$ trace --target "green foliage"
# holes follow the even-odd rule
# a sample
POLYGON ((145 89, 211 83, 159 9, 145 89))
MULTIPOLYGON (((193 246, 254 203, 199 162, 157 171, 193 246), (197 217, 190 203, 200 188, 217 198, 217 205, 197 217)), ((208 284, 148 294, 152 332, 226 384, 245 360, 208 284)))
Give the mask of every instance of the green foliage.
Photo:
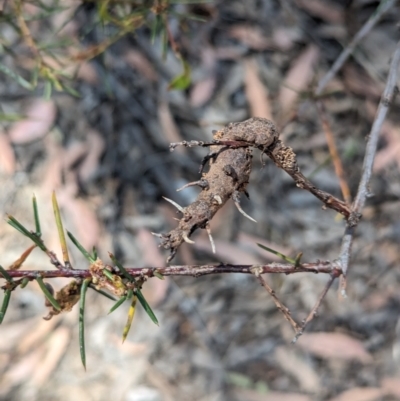
POLYGON ((188 88, 191 82, 191 70, 189 65, 185 60, 181 58, 181 60, 183 68, 183 72, 174 78, 169 84, 168 89, 171 90, 184 90, 188 88))
POLYGON ((25 228, 16 218, 10 215, 7 215, 8 218, 7 223, 9 224, 18 231, 25 236, 31 239, 42 251, 47 252, 48 252, 47 248, 45 246, 39 236, 25 228))
MULTIPOLYGON (((135 291, 135 295, 139 300, 139 301, 150 318, 156 325, 159 325, 159 322, 149 304, 148 304, 141 291, 140 286, 135 286, 137 287, 133 290, 135 291)), ((114 264, 116 265, 121 272, 123 276, 124 276, 130 281, 133 283, 137 283, 134 277, 130 274, 127 271, 123 266, 115 257, 112 253, 109 252, 109 255, 114 264)), ((121 305, 119 304, 116 308, 112 310, 114 310, 121 305)), ((113 312, 111 311, 111 309, 109 313, 113 312)))
POLYGON ((85 347, 84 324, 85 304, 86 298, 86 294, 88 286, 91 280, 89 279, 85 279, 81 287, 81 291, 79 309, 79 336, 80 352, 81 360, 85 370, 86 370, 86 355, 85 347))
POLYGON ((258 246, 263 249, 279 257, 283 260, 292 264, 296 267, 300 267, 300 264, 303 253, 301 252, 296 255, 295 259, 289 257, 279 252, 264 245, 257 243, 258 246))
POLYGON ((10 283, 13 283, 14 280, 13 279, 1 265, 0 266, 0 273, 5 280, 10 283))
POLYGON ((204 19, 186 12, 181 12, 182 5, 209 2, 200 0, 196 1, 186 0, 179 1, 171 0, 140 0, 133 2, 129 0, 94 0, 96 15, 88 23, 82 38, 63 29, 84 10, 85 0, 65 6, 58 0, 51 0, 44 2, 40 0, 17 0, 10 2, 6 2, 0 15, 0 22, 9 25, 20 37, 19 41, 10 43, 4 38, 0 38, 0 53, 11 55, 12 62, 9 66, 0 61, 0 72, 8 76, 24 89, 32 91, 39 86, 43 89, 43 97, 48 100, 55 91, 63 91, 79 98, 79 93, 73 88, 75 73, 81 64, 103 53, 114 43, 126 35, 132 33, 141 28, 149 28, 152 42, 160 38, 164 59, 169 49, 182 61, 183 72, 175 77, 169 85, 170 89, 184 90, 191 84, 190 67, 183 57, 170 32, 171 21, 177 21, 179 25, 188 20, 204 21, 204 19), (103 30, 103 42, 84 48, 84 36, 95 30, 103 30), (54 26, 55 16, 61 14, 69 16, 58 26, 54 26), (22 65, 17 56, 23 52, 29 58, 22 65), (32 26, 34 22, 40 26, 39 30, 32 26), (176 4, 181 5, 178 13, 176 4), (33 65, 33 68, 25 65, 33 65))
MULTIPOLYGON (((0 275, 7 283, 2 287, 4 295, 0 310, 0 325, 4 319, 10 300, 12 292, 19 286, 23 289, 32 279, 36 280, 44 295, 50 310, 47 320, 60 313, 67 312, 79 301, 79 330, 80 352, 82 363, 86 370, 86 362, 84 328, 85 302, 87 289, 91 288, 102 295, 116 302, 111 308, 109 314, 114 311, 127 300, 132 300, 123 332, 123 342, 126 339, 132 324, 136 309, 137 298, 153 322, 158 325, 158 321, 153 311, 141 292, 144 279, 140 278, 136 279, 115 257, 112 253, 108 254, 117 267, 118 271, 113 267, 105 265, 98 257, 97 251, 94 247, 91 255, 71 233, 67 231, 69 238, 85 257, 89 263, 89 269, 84 273, 75 271, 70 264, 69 257, 60 210, 55 193, 54 192, 52 198, 54 215, 63 255, 64 265, 58 260, 54 252, 49 251, 41 239, 42 235, 37 200, 34 195, 32 199, 33 213, 35 225, 35 231, 30 231, 13 216, 8 215, 8 223, 23 235, 33 241, 35 245, 28 248, 7 270, 0 265, 0 275), (36 245, 48 255, 52 264, 60 270, 60 277, 64 275, 71 277, 70 273, 77 272, 76 279, 72 281, 55 294, 51 285, 44 282, 43 278, 46 277, 46 271, 36 272, 33 276, 26 272, 20 275, 21 279, 15 281, 10 272, 19 269, 36 245), (120 297, 117 301, 110 293, 102 290, 102 287, 120 297)), ((159 273, 158 277, 163 278, 159 273)))
POLYGON ((55 309, 60 312, 62 310, 60 305, 59 304, 53 296, 48 287, 44 282, 42 277, 40 276, 39 275, 36 279, 36 280, 38 283, 46 298, 55 309))
POLYGON ((68 236, 76 247, 77 247, 84 257, 91 263, 93 263, 95 260, 94 256, 90 255, 89 252, 84 249, 84 248, 74 236, 73 234, 68 231, 67 230, 67 234, 68 236))
POLYGON ((10 289, 6 289, 5 292, 2 304, 0 311, 0 324, 2 324, 4 318, 8 307, 11 296, 11 291, 10 289))

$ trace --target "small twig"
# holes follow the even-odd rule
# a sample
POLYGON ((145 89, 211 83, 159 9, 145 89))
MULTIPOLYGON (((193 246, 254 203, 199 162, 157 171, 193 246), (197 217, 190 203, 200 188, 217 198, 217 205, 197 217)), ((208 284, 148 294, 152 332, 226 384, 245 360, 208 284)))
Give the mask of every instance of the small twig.
POLYGON ((186 141, 176 142, 170 143, 169 148, 171 152, 175 150, 176 147, 180 146, 189 147, 189 148, 194 147, 208 147, 216 144, 212 142, 197 141, 193 140, 194 141, 186 141))
MULTIPOLYGON (((155 267, 125 268, 127 272, 134 277, 151 277, 155 276, 154 272, 161 274, 163 276, 187 276, 198 277, 211 274, 238 273, 252 274, 253 265, 214 264, 216 265, 194 265, 155 267)), ((277 263, 275 262, 259 266, 257 266, 261 274, 268 273, 282 273, 286 274, 303 273, 318 273, 342 275, 343 274, 336 264, 329 261, 318 261, 313 263, 302 263, 301 266, 297 267, 290 263, 277 263)), ((91 277, 91 272, 87 269, 73 269, 69 270, 65 269, 59 270, 27 270, 7 271, 10 277, 14 278, 23 277, 34 279, 39 275, 44 278, 64 277, 81 278, 83 279, 91 277)))
POLYGON ((295 182, 297 187, 307 190, 324 203, 326 207, 328 207, 342 214, 347 220, 350 215, 350 207, 344 202, 330 194, 316 187, 302 174, 297 164, 296 156, 292 149, 284 144, 278 139, 275 144, 265 151, 265 152, 278 167, 283 169, 286 173, 290 175, 295 182))
POLYGON ((335 170, 337 177, 338 177, 343 197, 347 204, 351 204, 351 196, 349 187, 345 177, 343 166, 338 152, 333 133, 330 126, 326 113, 325 107, 321 101, 317 101, 316 105, 321 119, 322 124, 326 137, 329 150, 335 170))
POLYGON ((338 276, 336 274, 332 274, 329 280, 325 286, 317 301, 299 330, 297 332, 295 336, 292 341, 292 343, 296 343, 299 337, 303 334, 306 327, 313 319, 317 316, 318 310, 322 302, 333 283, 338 276))
POLYGON ((323 90, 331 79, 332 79, 341 68, 347 60, 354 50, 357 45, 372 29, 384 14, 396 3, 395 0, 383 0, 371 16, 357 33, 352 40, 339 56, 328 72, 320 79, 317 89, 315 91, 315 96, 320 96, 323 90))
POLYGON ((27 45, 32 52, 37 58, 42 63, 42 59, 38 48, 32 37, 31 33, 22 14, 22 1, 20 0, 16 2, 14 6, 16 14, 18 24, 22 34, 22 36, 27 45))
POLYGON ((346 228, 342 243, 339 259, 340 266, 343 272, 343 276, 341 283, 342 294, 345 295, 346 275, 348 270, 351 250, 355 230, 367 197, 369 193, 368 185, 370 180, 379 137, 379 134, 387 113, 396 91, 396 82, 398 70, 400 62, 400 42, 398 42, 396 49, 393 55, 391 63, 385 88, 380 101, 371 130, 369 135, 363 164, 362 175, 356 196, 351 208, 352 212, 346 228))
POLYGON ((261 275, 262 270, 258 266, 252 267, 252 272, 256 277, 264 288, 265 288, 272 298, 278 310, 283 314, 285 318, 291 325, 297 334, 302 328, 298 324, 292 317, 289 309, 284 305, 282 303, 276 295, 275 291, 271 288, 261 275))

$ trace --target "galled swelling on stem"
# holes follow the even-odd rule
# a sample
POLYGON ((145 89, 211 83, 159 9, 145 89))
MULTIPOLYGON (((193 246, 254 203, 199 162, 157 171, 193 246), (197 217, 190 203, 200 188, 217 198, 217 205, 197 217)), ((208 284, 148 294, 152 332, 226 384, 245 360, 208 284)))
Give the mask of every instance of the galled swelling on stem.
POLYGON ((276 166, 286 171, 294 180, 297 186, 307 190, 319 199, 328 207, 337 211, 348 218, 350 214, 349 207, 342 201, 330 194, 315 187, 300 171, 294 151, 279 140, 279 134, 273 122, 267 119, 255 117, 242 122, 231 123, 220 130, 214 132, 214 138, 211 143, 199 142, 199 141, 175 143, 171 144, 171 150, 180 145, 188 147, 197 146, 209 147, 210 151, 202 164, 201 172, 205 164, 209 161, 209 168, 207 172, 203 172, 200 180, 191 184, 200 186, 201 190, 196 200, 185 208, 179 206, 178 210, 183 214, 177 227, 166 234, 154 234, 162 239, 160 246, 171 251, 167 261, 171 261, 182 242, 193 243, 190 237, 197 228, 207 229, 211 243, 213 243, 209 227, 209 223, 217 212, 222 208, 229 199, 233 200, 240 213, 251 220, 255 221, 240 208, 240 194, 248 195, 246 191, 251 171, 252 148, 257 148, 270 157, 276 166))

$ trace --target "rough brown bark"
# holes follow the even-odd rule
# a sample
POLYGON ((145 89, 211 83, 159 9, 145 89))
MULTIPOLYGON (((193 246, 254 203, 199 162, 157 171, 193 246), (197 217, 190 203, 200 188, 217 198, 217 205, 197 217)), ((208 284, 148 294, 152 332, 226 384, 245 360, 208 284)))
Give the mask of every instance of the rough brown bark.
POLYGON ((294 180, 297 186, 309 191, 324 203, 328 207, 334 209, 348 218, 351 213, 346 203, 317 188, 303 176, 299 169, 294 151, 279 140, 279 135, 273 122, 267 119, 255 117, 239 123, 232 123, 218 131, 214 131, 214 138, 212 142, 208 143, 196 141, 170 144, 172 150, 179 145, 190 147, 195 146, 210 146, 210 152, 204 161, 209 161, 209 168, 208 172, 203 173, 200 180, 185 186, 194 185, 201 187, 201 191, 196 201, 185 208, 179 207, 183 215, 177 227, 166 234, 154 234, 162 238, 160 246, 170 250, 169 262, 174 256, 180 245, 184 242, 193 243, 189 238, 196 229, 200 228, 207 229, 213 246, 208 224, 217 212, 231 197, 241 213, 249 217, 240 208, 240 194, 245 193, 251 171, 252 148, 258 148, 268 155, 278 167, 286 171, 294 180))

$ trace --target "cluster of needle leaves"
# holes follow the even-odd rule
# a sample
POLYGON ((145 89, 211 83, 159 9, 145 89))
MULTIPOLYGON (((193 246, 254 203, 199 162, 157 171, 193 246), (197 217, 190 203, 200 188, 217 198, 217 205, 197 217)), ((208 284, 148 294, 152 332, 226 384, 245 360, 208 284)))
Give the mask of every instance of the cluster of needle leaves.
POLYGON ((79 67, 82 63, 102 54, 114 43, 124 36, 141 28, 148 29, 153 43, 158 37, 162 44, 164 58, 170 48, 182 64, 182 72, 172 79, 168 88, 184 90, 190 83, 190 67, 181 54, 177 43, 171 33, 170 26, 172 19, 180 25, 189 19, 203 20, 199 17, 188 13, 181 13, 177 11, 176 3, 186 4, 186 0, 139 0, 135 1, 125 0, 102 0, 90 2, 82 0, 80 6, 65 5, 59 0, 44 1, 40 0, 16 0, 11 2, 5 2, 0 14, 0 23, 8 25, 18 36, 19 40, 17 46, 0 34, 0 72, 8 76, 26 90, 33 91, 37 89, 42 90, 44 98, 50 98, 54 90, 67 92, 75 97, 80 95, 73 87, 74 79, 79 67), (68 23, 90 7, 95 10, 94 17, 85 27, 79 38, 73 35, 64 35, 62 31, 68 23), (95 29, 101 29, 103 38, 101 42, 85 48, 81 44, 87 35, 95 29), (70 15, 60 26, 51 29, 53 17, 64 12, 70 15), (41 24, 39 33, 33 31, 31 27, 33 22, 41 24), (11 57, 13 66, 5 62, 5 56, 11 57), (39 36, 53 39, 49 42, 39 38, 39 36), (74 67, 72 73, 70 66, 74 67))
MULTIPOLYGON (((75 305, 79 303, 79 340, 81 361, 86 370, 85 333, 84 321, 87 289, 89 288, 115 302, 109 311, 109 315, 126 302, 131 302, 122 335, 122 342, 126 339, 130 330, 135 313, 137 301, 141 304, 147 314, 154 323, 158 325, 158 320, 142 293, 141 289, 144 283, 148 278, 145 273, 136 278, 109 252, 112 265, 105 264, 98 256, 95 248, 90 252, 84 248, 72 233, 64 229, 56 196, 53 191, 52 201, 55 220, 62 252, 62 262, 57 258, 56 254, 47 247, 43 241, 36 197, 34 195, 32 200, 35 229, 31 231, 27 228, 12 215, 7 215, 7 222, 24 236, 30 239, 33 243, 13 264, 6 269, 0 265, 0 277, 5 280, 5 284, 0 287, 4 291, 4 295, 0 311, 0 324, 2 323, 8 308, 12 293, 18 288, 24 289, 30 281, 36 281, 43 293, 45 300, 45 304, 49 309, 49 314, 43 318, 49 320, 56 315, 71 311, 75 305), (37 271, 33 275, 28 271, 18 271, 36 246, 49 257, 52 265, 60 272, 56 275, 49 275, 49 270, 37 271), (69 252, 65 233, 86 259, 89 265, 88 270, 75 270, 70 261, 69 252), (43 279, 58 276, 75 278, 56 292, 50 284, 43 279), (16 272, 19 278, 14 277, 16 272)), ((278 256, 296 268, 300 268, 301 252, 293 259, 261 244, 258 244, 261 248, 278 256)), ((162 274, 153 269, 151 275, 160 279, 164 278, 162 274)), ((280 306, 280 301, 276 300, 280 306)))
MULTIPOLYGON (((29 230, 13 216, 7 215, 7 222, 23 235, 29 238, 34 244, 25 251, 9 268, 5 269, 0 264, 0 275, 6 282, 1 288, 5 291, 0 311, 0 324, 2 323, 7 311, 12 293, 19 287, 23 288, 31 281, 37 282, 45 297, 45 303, 49 310, 49 314, 44 319, 49 320, 55 315, 72 310, 73 306, 79 302, 79 332, 80 354, 83 365, 86 369, 84 322, 86 294, 88 287, 116 302, 110 309, 109 313, 113 312, 125 302, 130 302, 130 306, 127 319, 122 336, 122 342, 126 339, 132 324, 138 300, 151 320, 158 325, 158 321, 153 311, 143 295, 141 288, 146 280, 145 276, 138 278, 133 277, 116 258, 113 254, 109 253, 113 265, 106 265, 98 256, 95 248, 90 253, 82 246, 72 233, 66 231, 69 238, 87 260, 89 264, 89 277, 84 277, 77 274, 75 279, 56 292, 50 284, 44 281, 43 275, 39 273, 34 277, 22 277, 15 280, 10 273, 20 268, 33 249, 37 247, 48 255, 50 261, 61 273, 74 270, 71 264, 63 225, 57 200, 54 192, 52 199, 55 219, 62 251, 63 263, 57 258, 54 252, 50 251, 43 242, 36 196, 32 200, 35 225, 35 230, 29 230)), ((159 278, 164 279, 159 273, 154 275, 159 278)))

